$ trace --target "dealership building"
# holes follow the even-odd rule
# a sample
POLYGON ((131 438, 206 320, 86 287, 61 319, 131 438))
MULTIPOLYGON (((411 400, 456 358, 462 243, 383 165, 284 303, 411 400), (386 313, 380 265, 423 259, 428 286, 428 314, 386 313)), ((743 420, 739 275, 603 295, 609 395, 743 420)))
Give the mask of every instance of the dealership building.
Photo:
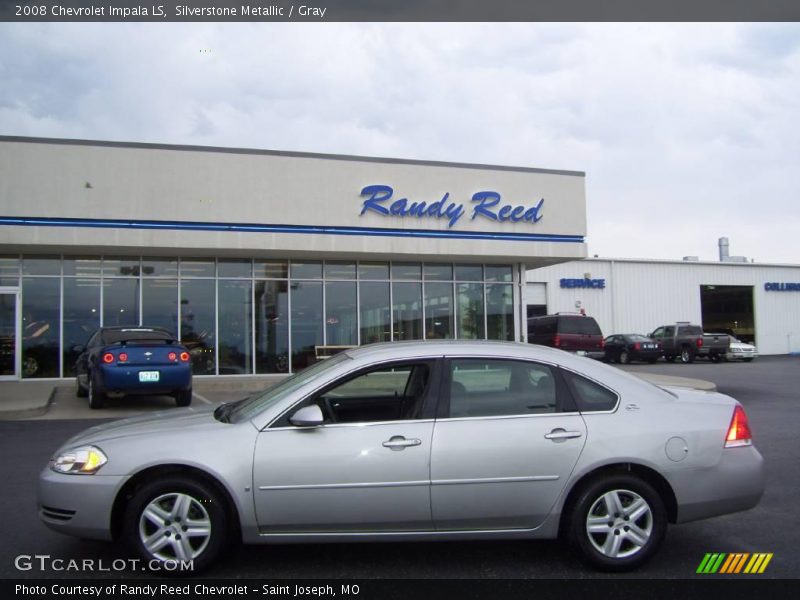
POLYGON ((0 379, 70 378, 81 346, 98 326, 161 326, 171 330, 190 348, 195 375, 271 375, 293 372, 341 348, 383 341, 455 338, 526 341, 528 316, 561 311, 583 311, 596 317, 604 333, 644 332, 666 323, 685 320, 735 331, 755 340, 763 354, 780 354, 800 350, 800 267, 749 264, 587 259, 585 177, 583 172, 242 149, 10 137, 0 137, 0 379))

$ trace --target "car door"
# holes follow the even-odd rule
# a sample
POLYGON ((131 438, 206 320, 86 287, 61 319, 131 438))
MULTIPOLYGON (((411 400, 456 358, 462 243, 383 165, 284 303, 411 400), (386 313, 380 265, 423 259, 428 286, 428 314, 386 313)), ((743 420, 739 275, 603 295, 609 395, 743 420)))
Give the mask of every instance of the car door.
POLYGON ((437 377, 436 360, 424 360, 379 365, 345 377, 296 405, 258 436, 255 450, 253 473, 256 514, 260 530, 265 533, 276 532, 420 531, 432 529, 430 502, 430 454, 433 425, 434 381, 437 377), (311 427, 295 427, 289 420, 295 409, 317 404, 327 418, 324 424, 311 427))
POLYGON ((503 359, 454 358, 442 369, 446 389, 434 430, 431 464, 431 497, 434 525, 437 530, 531 528, 541 525, 563 490, 586 442, 586 427, 580 414, 572 408, 569 393, 555 366, 530 361, 503 359))

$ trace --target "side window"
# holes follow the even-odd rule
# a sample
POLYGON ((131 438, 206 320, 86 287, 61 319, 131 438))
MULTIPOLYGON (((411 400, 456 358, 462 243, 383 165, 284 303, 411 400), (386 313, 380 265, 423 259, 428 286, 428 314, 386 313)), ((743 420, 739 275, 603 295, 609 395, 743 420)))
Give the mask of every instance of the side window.
POLYGON ((449 416, 454 418, 461 417, 480 417, 539 414, 556 412, 557 399, 555 374, 549 366, 523 361, 479 359, 453 359, 450 364, 450 383, 449 416))
POLYGON ((658 337, 663 336, 663 329, 664 328, 660 327, 658 328, 652 332, 652 337, 658 337))
POLYGON ((664 337, 672 337, 674 336, 675 328, 674 326, 664 327, 664 337))
POLYGON ((353 377, 319 394, 315 399, 329 423, 353 423, 404 420, 420 418, 427 389, 430 381, 431 365, 423 363, 378 368, 353 377))
POLYGON ((617 394, 606 388, 584 377, 565 370, 561 370, 568 382, 580 412, 593 412, 613 410, 617 403, 618 398, 617 394))

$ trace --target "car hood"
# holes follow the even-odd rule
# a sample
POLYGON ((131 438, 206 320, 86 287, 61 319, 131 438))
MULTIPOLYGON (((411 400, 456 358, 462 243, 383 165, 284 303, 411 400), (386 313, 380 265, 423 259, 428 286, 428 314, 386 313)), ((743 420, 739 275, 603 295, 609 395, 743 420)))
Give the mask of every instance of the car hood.
POLYGON ((215 421, 213 414, 215 406, 204 406, 198 408, 172 409, 119 420, 91 427, 70 438, 61 448, 100 442, 118 438, 159 433, 177 430, 184 431, 193 427, 206 425, 210 422, 215 421))

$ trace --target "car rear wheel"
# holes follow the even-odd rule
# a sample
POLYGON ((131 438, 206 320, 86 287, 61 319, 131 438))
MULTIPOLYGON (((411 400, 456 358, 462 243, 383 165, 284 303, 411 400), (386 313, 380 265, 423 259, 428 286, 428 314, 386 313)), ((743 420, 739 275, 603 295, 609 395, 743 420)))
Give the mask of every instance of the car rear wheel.
POLYGON ((589 484, 580 492, 570 517, 569 536, 571 544, 585 562, 594 567, 611 571, 624 571, 638 568, 653 556, 663 541, 666 531, 667 517, 663 502, 658 494, 649 484, 637 477, 625 474, 600 478, 589 484))
POLYGON ((176 405, 180 407, 186 407, 191 405, 192 399, 192 390, 191 388, 187 390, 181 390, 175 393, 174 398, 175 396, 176 405))
POLYGON ((630 356, 628 352, 624 350, 620 352, 619 358, 619 362, 622 364, 626 364, 626 365, 630 363, 630 356))
POLYGON ((88 378, 88 390, 87 394, 89 407, 91 409, 101 409, 105 404, 105 394, 98 390, 95 385, 93 376, 90 374, 88 378))
POLYGON ((689 346, 683 346, 681 350, 680 359, 682 363, 686 364, 694 362, 695 358, 695 354, 689 346))
POLYGON ((84 398, 88 397, 88 390, 84 387, 81 385, 79 381, 76 381, 77 387, 76 392, 76 396, 80 398, 84 398))
POLYGON ((146 561, 156 561, 172 566, 175 562, 192 561, 193 572, 199 572, 211 565, 225 546, 228 526, 226 510, 217 492, 208 484, 190 478, 177 476, 170 479, 153 481, 135 492, 125 511, 124 523, 126 539, 146 561))

